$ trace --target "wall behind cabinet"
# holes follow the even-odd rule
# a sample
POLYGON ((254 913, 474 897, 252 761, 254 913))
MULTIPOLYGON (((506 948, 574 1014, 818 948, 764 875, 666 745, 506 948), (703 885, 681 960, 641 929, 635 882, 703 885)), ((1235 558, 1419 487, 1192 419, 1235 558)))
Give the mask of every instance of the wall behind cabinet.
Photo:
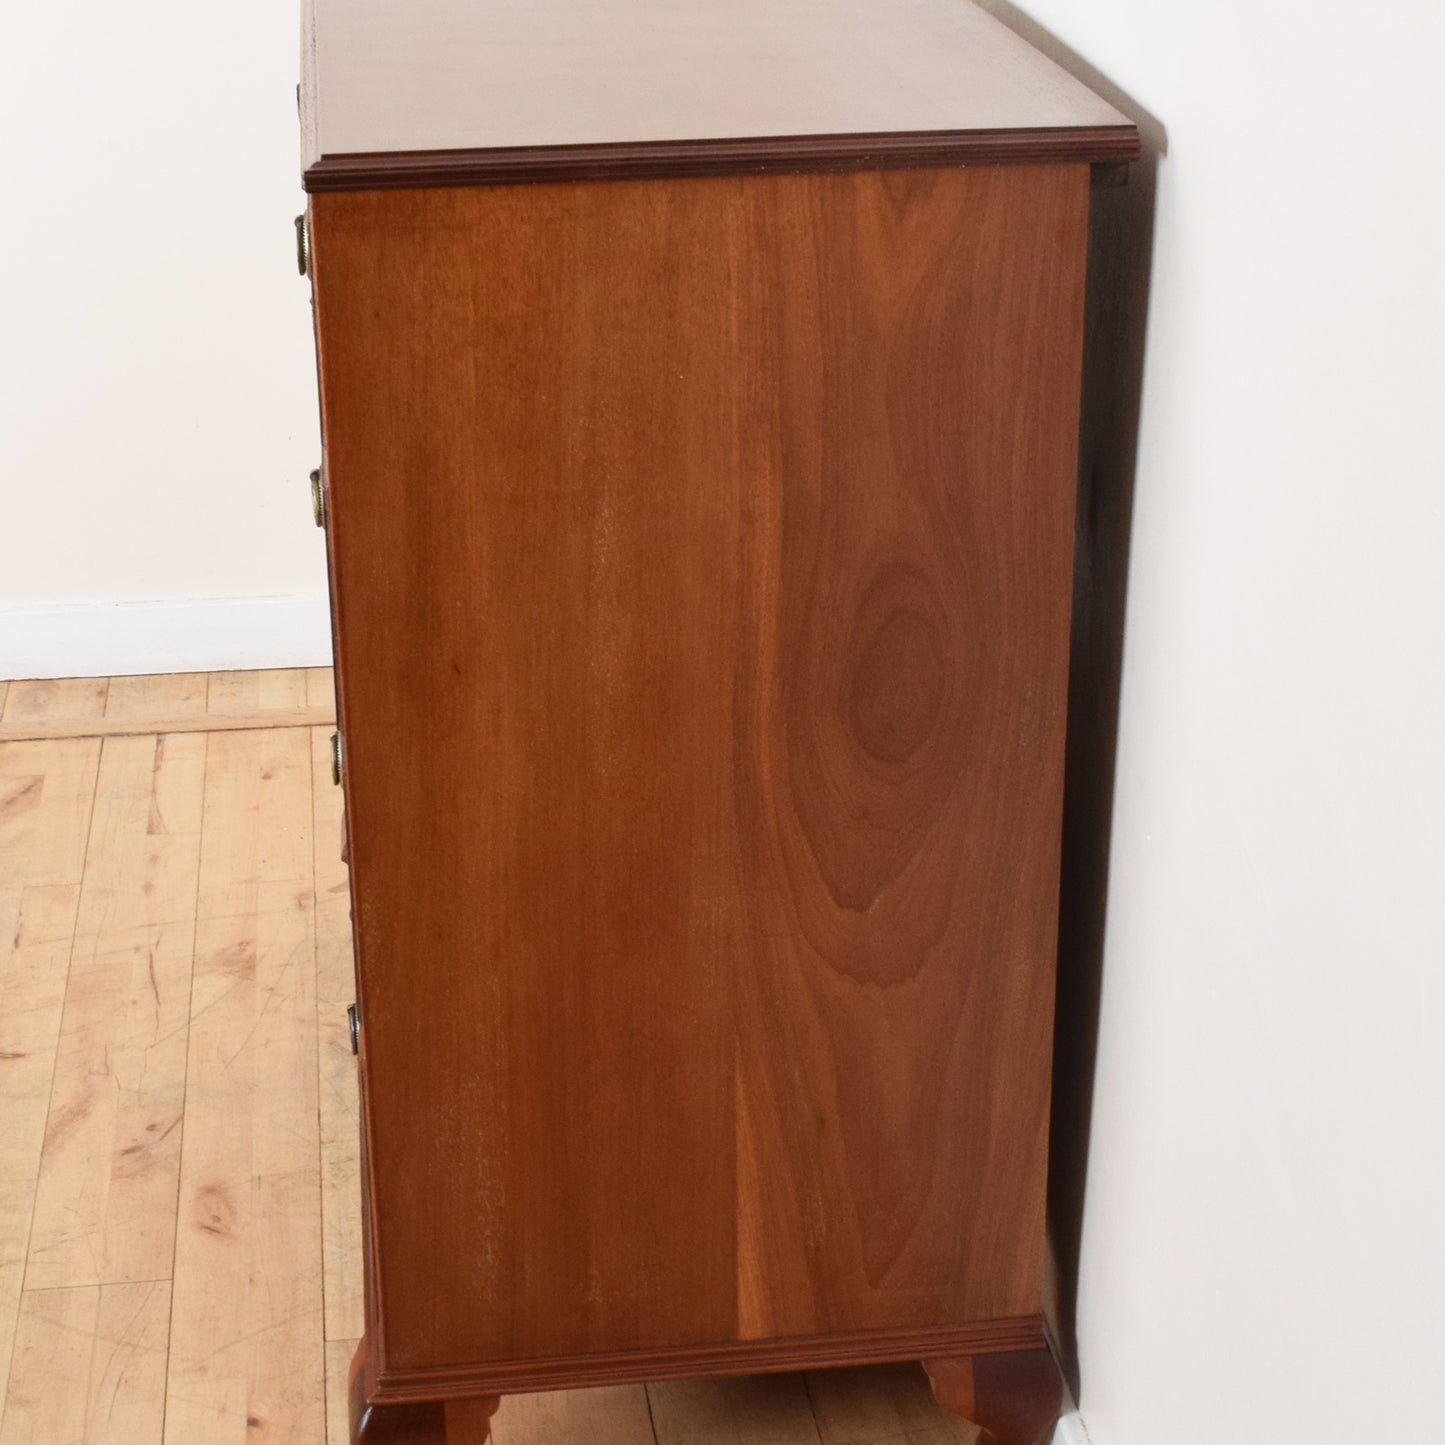
POLYGON ((309 518, 307 473, 319 457, 307 289, 294 268, 291 217, 301 209, 295 103, 299 23, 296 0, 217 6, 159 0, 120 5, 86 1, 9 8, 0 68, 0 124, 6 141, 0 260, 0 677, 327 662, 323 549, 309 518))
POLYGON ((1077 1326, 1082 1414, 1092 1445, 1212 1445, 1237 1438, 1312 1445, 1437 1437, 1445 1264, 1445 1052, 1445 430, 1445 214, 1438 143, 1445 8, 1422 0, 1370 9, 1329 0, 1305 8, 1286 0, 1028 0, 1029 13, 1162 125, 1129 572, 1096 1082, 1084 1201, 1077 1326))

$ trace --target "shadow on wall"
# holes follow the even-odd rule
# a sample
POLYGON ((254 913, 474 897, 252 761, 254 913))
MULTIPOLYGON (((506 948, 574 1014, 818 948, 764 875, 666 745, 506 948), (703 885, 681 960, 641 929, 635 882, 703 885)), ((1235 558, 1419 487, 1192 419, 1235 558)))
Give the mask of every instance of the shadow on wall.
POLYGON ((1065 806, 1063 833, 1058 992, 1049 1188, 1049 1231, 1057 1265, 1055 1325, 1065 1373, 1076 1401, 1080 1398, 1076 1311, 1101 984, 1130 533, 1133 506, 1158 167, 1168 141, 1161 124, 1106 78, 1007 0, 980 0, 981 6, 1136 122, 1142 135, 1143 158, 1129 168, 1127 186, 1096 187, 1092 193, 1065 806))

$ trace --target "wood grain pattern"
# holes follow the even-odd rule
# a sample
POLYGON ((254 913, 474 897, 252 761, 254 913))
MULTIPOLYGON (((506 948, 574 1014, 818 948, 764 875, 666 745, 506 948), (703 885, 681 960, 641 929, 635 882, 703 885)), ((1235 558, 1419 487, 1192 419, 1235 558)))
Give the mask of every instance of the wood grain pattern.
POLYGON ((0 1179, 0 1428, 3 1424, 22 1293, 27 1239, 32 1217, 34 1177, 23 1177, 19 1179, 0 1179))
POLYGON ((255 713, 300 712, 308 707, 309 670, 303 668, 211 673, 208 694, 208 710, 232 713, 250 712, 255 713))
MULTIPOLYGON (((0 747, 0 1103, 0 1357, 8 1366, 15 1327, 20 1326, 14 1410, 3 1444, 92 1439, 127 1445, 158 1445, 166 1342, 168 1281, 20 1292, 47 1106, 53 1116, 63 1105, 46 1100, 82 889, 93 917, 114 905, 117 922, 159 894, 173 898, 179 926, 196 915, 195 862, 177 822, 200 813, 204 779, 194 766, 174 766, 184 749, 204 746, 203 738, 167 738, 160 807, 170 843, 157 866, 147 866, 131 828, 105 822, 139 812, 141 759, 121 770, 109 744, 103 778, 98 742, 35 743, 0 747)), ((653 1384, 648 1398, 658 1445, 818 1445, 802 1376, 776 1376, 653 1384)), ((959 1437, 928 1397, 919 1402, 920 1371, 887 1368, 814 1373, 811 1386, 825 1429, 843 1429, 850 1441, 950 1445, 959 1437)), ((252 760, 256 781, 281 784, 261 791, 260 805, 284 826, 311 814, 317 894, 334 886, 334 849, 341 799, 323 772, 312 805, 312 778, 298 768, 265 781, 270 759, 258 749, 252 760)), ((650 1445, 634 1390, 579 1397, 561 1417, 565 1429, 650 1445)), ((296 1221, 271 1210, 271 1193, 258 1191, 239 1197, 236 1228, 265 1260, 283 1257, 296 1221)), ((326 1342, 327 1445, 349 1445, 347 1374, 356 1339, 326 1342)), ((339 1133, 319 1139, 320 1156, 304 1166, 341 1197, 358 1194, 354 1141, 339 1133)), ((511 1401, 506 1445, 554 1445, 563 1396, 536 1406, 511 1401)), ((108 1078, 107 1054, 125 1040, 102 1009, 89 1009, 66 1020, 67 1046, 78 1050, 84 1033, 93 1067, 108 1078)), ((323 995, 329 968, 344 966, 345 912, 317 909, 317 970, 323 995)), ((361 1263, 355 1251, 336 1254, 328 1231, 326 1258, 328 1321, 339 1317, 333 1306, 359 1288, 361 1263)), ((138 1240, 116 1251, 125 1256, 175 1225, 175 1196, 157 1209, 165 1219, 111 1210, 112 1238, 133 1226, 138 1240)), ((194 1310, 181 1319, 173 1345, 178 1373, 190 1382, 196 1349, 187 1332, 199 1328, 213 1346, 213 1320, 194 1310)), ((143 723, 145 697, 162 713, 171 710, 183 685, 156 678, 134 684, 134 718, 143 723)), ((216 1387, 222 1439, 245 1419, 246 1384, 240 1378, 216 1387)), ((71 1155, 78 1174, 105 1180, 113 1164, 113 1135, 98 1131, 89 1163, 71 1155)), ((250 806, 211 811, 211 829, 249 834, 256 826, 250 806)), ((252 1312, 275 1281, 260 1273, 235 1296, 235 1309, 252 1312)), ((255 1080, 247 1068, 226 1070, 238 1113, 244 1111, 255 1080)), ((109 702, 129 691, 130 679, 111 680, 109 702)), ((47 1237, 43 1205, 31 1243, 47 1237)), ((204 1012, 216 1005, 204 989, 194 1002, 204 1012)), ((319 1411, 323 1386, 318 1377, 309 1386, 319 1411)), ((309 679, 317 687, 330 686, 329 669, 309 679)), ((203 1150, 212 1147, 202 1129, 191 1134, 203 1150)), ((55 1088, 67 1088, 64 1068, 56 1071, 55 1088)))
MULTIPOLYGON (((111 678, 107 691, 104 717, 107 722, 138 722, 155 730, 159 721, 180 723, 184 719, 200 718, 206 714, 210 700, 209 675, 205 673, 158 674, 111 678)), ((172 726, 165 730, 182 731, 184 727, 172 726)))
POLYGON ((317 196, 313 232, 359 944, 383 1385, 485 1388, 500 1361, 567 1374, 567 1360, 633 1354, 633 1368, 739 1356, 823 1363, 829 1341, 903 1340, 1011 1320, 1036 1333, 1041 1299, 1043 1178, 1088 166, 317 196))
POLYGON ((329 667, 315 667, 306 669, 306 697, 307 707, 320 708, 330 707, 334 713, 335 697, 335 686, 333 669, 329 667))
POLYGON ((170 1296, 168 1280, 64 1289, 26 1291, 21 1309, 10 1387, 0 1438, 0 1445, 156 1445, 162 1435, 170 1296))
POLYGON ((321 1385, 324 1378, 312 877, 311 736, 301 728, 208 736, 193 989, 174 1281, 174 1335, 167 1387, 166 1445, 253 1440, 320 1440, 325 1432, 321 1385))
POLYGON ((205 739, 180 735, 113 738, 104 743, 87 856, 29 1250, 27 1289, 169 1279, 174 1251, 174 1204, 180 1156, 205 739))
POLYGON ((331 667, 283 671, 268 681, 262 673, 179 674, 16 683, 16 704, 9 714, 4 712, 5 698, 0 694, 0 742, 250 729, 272 726, 332 726, 336 720, 331 667))
MULTIPOLYGON (((46 1113, 60 1113, 72 1068, 55 1069, 55 1098, 48 1098, 77 914, 109 921, 101 933, 120 938, 123 922, 158 896, 172 899, 178 929, 196 917, 195 862, 183 824, 200 813, 204 777, 184 759, 204 738, 166 738, 160 774, 143 765, 136 739, 117 745, 137 753, 122 766, 117 748, 91 741, 13 744, 0 748, 0 1124, 0 1360, 8 1364, 17 1323, 20 1336, 11 1413, 0 1429, 2 1445, 85 1439, 116 1445, 158 1445, 168 1328, 168 1280, 50 1289, 21 1290, 46 1113), (165 831, 144 838, 167 844, 157 863, 149 863, 130 823, 154 789, 165 831)), ((650 1409, 659 1445, 818 1445, 801 1376, 675 1382, 650 1386, 650 1409)), ((324 902, 334 878, 340 798, 322 768, 312 804, 312 778, 299 768, 267 781, 270 758, 257 748, 251 762, 261 805, 282 828, 311 816, 317 916, 316 962, 320 995, 328 991, 328 972, 346 968, 346 909, 324 902)), ((931 1426, 913 1410, 919 1371, 884 1369, 815 1373, 812 1388, 829 1429, 843 1421, 850 1441, 949 1445, 958 1437, 934 1406, 931 1426), (841 1394, 849 1401, 842 1413, 829 1402, 841 1394), (917 1426, 898 1437, 898 1420, 917 1426)), ((613 1445, 653 1441, 634 1389, 531 1404, 511 1400, 506 1445, 555 1445, 558 1429, 613 1445)), ((265 1261, 286 1257, 296 1220, 274 1212, 271 1192, 240 1195, 235 1228, 265 1261)), ((66 1019, 66 1045, 109 1079, 108 1054, 133 1037, 104 1010, 91 1007, 66 1019)), ((105 1207, 116 1258, 152 1250, 155 1236, 175 1229, 175 1195, 151 1213, 105 1207)), ((330 1340, 325 1344, 327 1445, 349 1445, 347 1371, 357 1340, 330 1340)), ((354 1137, 349 1140, 338 1129, 318 1140, 320 1154, 303 1165, 341 1200, 358 1194, 354 1137)), ((157 678, 110 680, 109 706, 129 694, 134 721, 147 724, 146 698, 163 714, 174 709, 187 685, 157 678)), ((196 1353, 215 1346, 215 1324, 207 1313, 190 1310, 180 1317, 173 1346, 178 1378, 191 1390, 196 1353)), ((328 1322, 345 1318, 334 1306, 358 1293, 361 1262, 354 1248, 336 1252, 329 1222, 325 1258, 328 1322)), ((211 1388, 212 1415, 201 1438, 239 1436, 246 1417, 247 1382, 234 1377, 211 1388)), ((113 1132, 95 1131, 91 1158, 67 1151, 76 1176, 106 1181, 114 1164, 113 1132)), ((249 805, 211 810, 211 829, 250 836, 257 824, 249 805)), ((266 1272, 240 1285, 232 1307, 252 1316, 275 1282, 266 1272)), ((238 1115, 247 1109, 255 1077, 244 1067, 224 1072, 238 1115)), ((42 1204, 30 1242, 39 1248, 53 1235, 42 1204)), ((76 962, 85 963, 97 941, 82 924, 76 962)), ((330 670, 318 668, 307 681, 315 688, 330 687, 330 670)), ((320 1411, 323 1382, 309 1381, 314 1410, 320 1411)), ((194 1003, 204 1014, 217 1005, 204 989, 194 1003)), ((201 1150, 213 1147, 204 1127, 191 1133, 201 1150)), ((327 1063, 318 1051, 318 1077, 327 1080, 327 1063)), ((0 1422, 7 1390, 0 1378, 0 1422)), ((313 773, 325 753, 313 750, 313 773)))
POLYGON ((0 1419, 5 1398, 62 1017, 64 997, 95 792, 100 746, 94 740, 0 745, 0 1419))
POLYGON ((72 725, 97 721, 104 715, 110 680, 106 678, 14 680, 9 685, 0 722, 8 731, 16 732, 34 725, 72 725))
POLYGON ((580 0, 481 6, 462 0, 310 0, 303 41, 302 125, 306 162, 365 153, 856 136, 876 146, 883 137, 938 132, 1062 131, 1132 126, 1128 119, 969 0, 791 0, 784 6, 760 0, 698 0, 682 9, 666 0, 618 0, 603 7, 580 0))
POLYGON ((246 731, 279 726, 334 728, 335 704, 327 703, 320 706, 281 712, 263 709, 236 714, 218 713, 167 715, 145 722, 135 719, 102 717, 91 720, 64 721, 56 723, 20 723, 12 728, 0 727, 0 742, 141 736, 195 732, 246 731))
POLYGON ((205 712, 198 717, 182 714, 142 722, 129 718, 96 718, 86 721, 64 722, 21 722, 12 728, 0 727, 0 743, 24 743, 28 741, 52 741, 70 737, 154 737, 164 733, 247 733, 261 727, 335 727, 337 716, 335 705, 327 703, 320 707, 296 709, 288 708, 282 715, 275 712, 205 712))

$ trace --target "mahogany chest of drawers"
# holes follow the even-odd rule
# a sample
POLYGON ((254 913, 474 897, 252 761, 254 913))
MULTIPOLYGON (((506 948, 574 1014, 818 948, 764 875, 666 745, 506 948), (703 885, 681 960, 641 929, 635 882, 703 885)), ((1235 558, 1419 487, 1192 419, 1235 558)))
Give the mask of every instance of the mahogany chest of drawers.
POLYGON ((1133 125, 964 0, 487 4, 474 0, 314 0, 307 17, 302 109, 325 452, 323 472, 356 941, 367 1247, 367 1331, 353 1375, 354 1439, 478 1443, 500 1394, 574 1385, 912 1358, 926 1361, 941 1400, 1020 1445, 1051 1424, 1059 1393, 1042 1326, 1043 1219, 1080 371, 1091 165, 1137 154, 1133 125))

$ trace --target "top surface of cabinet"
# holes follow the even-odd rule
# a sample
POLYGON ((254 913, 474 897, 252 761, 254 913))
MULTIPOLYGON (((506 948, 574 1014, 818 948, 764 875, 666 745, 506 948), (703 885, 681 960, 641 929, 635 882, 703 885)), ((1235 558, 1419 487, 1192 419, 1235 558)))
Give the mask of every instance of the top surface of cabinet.
POLYGON ((737 172, 788 162, 789 170, 1011 159, 1047 161, 1131 159, 1137 154, 1137 132, 1127 118, 968 0, 706 0, 690 5, 668 0, 412 0, 310 0, 304 22, 303 159, 309 189, 358 189, 375 185, 598 176, 596 148, 623 148, 608 174, 737 172), (470 174, 417 173, 419 159, 439 153, 471 153, 470 174), (592 152, 584 159, 553 155, 537 175, 537 147, 592 152))

